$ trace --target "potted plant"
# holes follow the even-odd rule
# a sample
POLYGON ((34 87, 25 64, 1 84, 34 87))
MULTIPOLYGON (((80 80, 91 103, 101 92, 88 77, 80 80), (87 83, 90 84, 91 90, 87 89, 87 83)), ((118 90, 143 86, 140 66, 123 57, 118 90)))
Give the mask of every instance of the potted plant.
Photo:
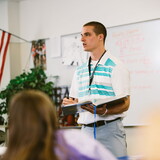
POLYGON ((51 82, 47 82, 47 77, 42 67, 35 67, 37 68, 33 68, 28 72, 24 72, 20 75, 11 80, 10 81, 8 85, 7 85, 5 89, 0 92, 0 115, 1 125, 5 123, 4 120, 4 115, 7 115, 8 109, 8 103, 11 97, 18 92, 25 89, 33 89, 40 90, 44 92, 50 96, 52 99, 53 97, 53 89, 54 83, 50 81, 51 82))

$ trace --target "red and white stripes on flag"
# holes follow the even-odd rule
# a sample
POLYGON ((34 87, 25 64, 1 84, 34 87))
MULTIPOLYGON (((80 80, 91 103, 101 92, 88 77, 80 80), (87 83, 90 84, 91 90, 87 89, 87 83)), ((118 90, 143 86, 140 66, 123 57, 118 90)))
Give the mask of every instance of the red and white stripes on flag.
POLYGON ((0 83, 1 85, 2 75, 3 77, 3 72, 5 64, 6 57, 9 43, 10 42, 11 34, 4 31, 0 31, 0 83))

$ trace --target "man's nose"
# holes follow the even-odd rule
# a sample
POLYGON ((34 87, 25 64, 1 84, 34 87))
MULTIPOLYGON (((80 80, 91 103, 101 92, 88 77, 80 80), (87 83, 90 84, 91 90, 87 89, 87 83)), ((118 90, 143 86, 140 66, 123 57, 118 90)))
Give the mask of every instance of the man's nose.
POLYGON ((83 43, 84 39, 84 36, 81 36, 81 40, 83 43))

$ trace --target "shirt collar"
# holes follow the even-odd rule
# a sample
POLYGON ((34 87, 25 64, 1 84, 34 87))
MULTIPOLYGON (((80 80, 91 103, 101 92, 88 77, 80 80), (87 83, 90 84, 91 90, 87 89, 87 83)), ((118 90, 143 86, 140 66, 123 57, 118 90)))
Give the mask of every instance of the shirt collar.
MULTIPOLYGON (((101 59, 98 64, 104 65, 106 61, 109 57, 110 52, 107 50, 106 51, 106 52, 101 59)), ((89 58, 88 56, 87 65, 89 64, 89 58)))

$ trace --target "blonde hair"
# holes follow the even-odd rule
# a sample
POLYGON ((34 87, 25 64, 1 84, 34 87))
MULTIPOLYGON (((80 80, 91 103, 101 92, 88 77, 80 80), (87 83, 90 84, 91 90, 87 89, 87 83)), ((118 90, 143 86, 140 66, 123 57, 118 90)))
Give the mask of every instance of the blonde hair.
POLYGON ((56 114, 55 107, 49 97, 44 93, 40 91, 32 90, 25 90, 27 91, 22 91, 15 95, 11 100, 9 106, 9 141, 7 149, 3 159, 6 160, 19 160, 17 159, 24 160, 59 160, 55 153, 53 148, 57 145, 56 138, 56 131, 58 127, 56 114))

